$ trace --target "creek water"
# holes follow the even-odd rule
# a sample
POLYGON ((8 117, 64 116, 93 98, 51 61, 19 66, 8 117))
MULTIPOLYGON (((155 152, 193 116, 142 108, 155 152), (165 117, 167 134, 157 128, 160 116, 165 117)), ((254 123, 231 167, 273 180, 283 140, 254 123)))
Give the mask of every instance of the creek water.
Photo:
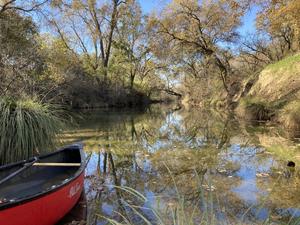
POLYGON ((300 151, 297 135, 291 135, 279 126, 262 124, 255 125, 239 121, 234 116, 213 111, 189 110, 157 106, 143 111, 96 111, 83 113, 84 119, 77 128, 64 133, 64 138, 69 141, 82 140, 86 153, 92 155, 86 170, 85 190, 88 203, 88 224, 105 224, 111 219, 132 224, 208 224, 300 224, 300 177, 297 169, 286 167, 288 160, 299 161, 300 151))
POLYGON ((83 118, 77 127, 64 132, 63 137, 66 142, 82 141, 86 152, 91 157, 86 170, 85 189, 88 211, 87 219, 89 224, 107 224, 110 219, 120 222, 132 224, 291 224, 300 224, 300 176, 298 171, 300 159, 300 147, 296 133, 292 135, 281 127, 273 124, 252 124, 240 121, 233 115, 213 111, 191 110, 174 107, 155 106, 143 111, 117 110, 88 111, 81 113, 83 118), (296 168, 290 168, 286 166, 289 160, 296 162, 296 168))

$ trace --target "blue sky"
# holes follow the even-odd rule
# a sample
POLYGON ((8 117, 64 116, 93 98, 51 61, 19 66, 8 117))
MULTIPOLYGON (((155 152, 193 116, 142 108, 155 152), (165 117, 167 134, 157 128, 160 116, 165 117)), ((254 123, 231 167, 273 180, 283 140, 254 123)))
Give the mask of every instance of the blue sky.
POLYGON ((139 0, 140 3, 142 8, 145 13, 149 13, 159 7, 162 8, 162 7, 166 1, 160 0, 139 0))
POLYGON ((242 35, 247 35, 249 33, 254 33, 256 30, 256 25, 255 23, 256 15, 259 9, 256 7, 252 7, 246 14, 243 18, 242 21, 242 26, 239 30, 242 35))
MULTIPOLYGON (((242 36, 246 35, 250 33, 254 33, 256 29, 255 26, 255 20, 258 9, 257 7, 253 7, 244 17, 242 20, 242 25, 240 29, 239 30, 242 36)), ((172 0, 139 0, 140 3, 142 8, 145 13, 149 13, 154 10, 160 9, 167 3, 171 1, 172 0)))

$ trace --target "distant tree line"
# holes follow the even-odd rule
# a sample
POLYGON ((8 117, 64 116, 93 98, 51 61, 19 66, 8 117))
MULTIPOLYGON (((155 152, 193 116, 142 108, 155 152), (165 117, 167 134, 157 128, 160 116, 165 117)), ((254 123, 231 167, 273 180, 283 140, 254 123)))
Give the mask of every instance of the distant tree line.
POLYGON ((172 95, 178 98, 186 98, 189 103, 198 105, 208 103, 227 107, 233 105, 247 89, 241 83, 250 78, 268 64, 281 59, 285 56, 300 50, 300 2, 296 0, 219 0, 215 1, 175 0, 156 12, 145 16, 137 0, 32 0, 28 1, 14 0, 1 0, 0 8, 0 96, 34 96, 44 101, 61 103, 76 107, 119 106, 139 105, 154 99, 162 99, 172 95), (243 15, 254 8, 258 11, 256 20, 257 32, 246 37, 241 36, 238 30, 241 26, 243 15))

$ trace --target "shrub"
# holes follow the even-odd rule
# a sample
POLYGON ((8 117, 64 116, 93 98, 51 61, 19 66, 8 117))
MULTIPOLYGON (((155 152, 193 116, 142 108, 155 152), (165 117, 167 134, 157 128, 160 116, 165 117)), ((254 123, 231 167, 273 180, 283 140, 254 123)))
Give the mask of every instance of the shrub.
POLYGON ((64 125, 63 121, 57 116, 60 110, 50 105, 41 103, 35 100, 31 100, 27 99, 23 100, 17 100, 6 98, 4 99, 0 99, 0 154, 1 164, 15 161, 25 159, 31 156, 54 146, 56 142, 56 135, 64 125))

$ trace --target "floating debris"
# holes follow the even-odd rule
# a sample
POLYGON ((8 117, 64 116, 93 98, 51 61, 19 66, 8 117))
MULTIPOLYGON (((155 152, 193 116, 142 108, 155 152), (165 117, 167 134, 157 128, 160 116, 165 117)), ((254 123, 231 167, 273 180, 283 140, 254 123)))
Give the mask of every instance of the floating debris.
POLYGON ((221 173, 225 173, 228 172, 224 169, 219 169, 218 172, 221 173))
POLYGON ((258 173, 257 172, 256 177, 263 177, 261 178, 269 177, 269 174, 267 173, 258 173))
POLYGON ((274 153, 267 151, 266 151, 263 153, 270 155, 274 155, 274 153))
POLYGON ((281 171, 276 171, 276 174, 281 175, 284 173, 281 171))
POLYGON ((202 186, 205 190, 210 191, 215 191, 216 189, 217 188, 211 185, 209 185, 203 184, 202 186))
POLYGON ((176 204, 174 202, 171 202, 167 203, 168 207, 174 207, 176 204))

